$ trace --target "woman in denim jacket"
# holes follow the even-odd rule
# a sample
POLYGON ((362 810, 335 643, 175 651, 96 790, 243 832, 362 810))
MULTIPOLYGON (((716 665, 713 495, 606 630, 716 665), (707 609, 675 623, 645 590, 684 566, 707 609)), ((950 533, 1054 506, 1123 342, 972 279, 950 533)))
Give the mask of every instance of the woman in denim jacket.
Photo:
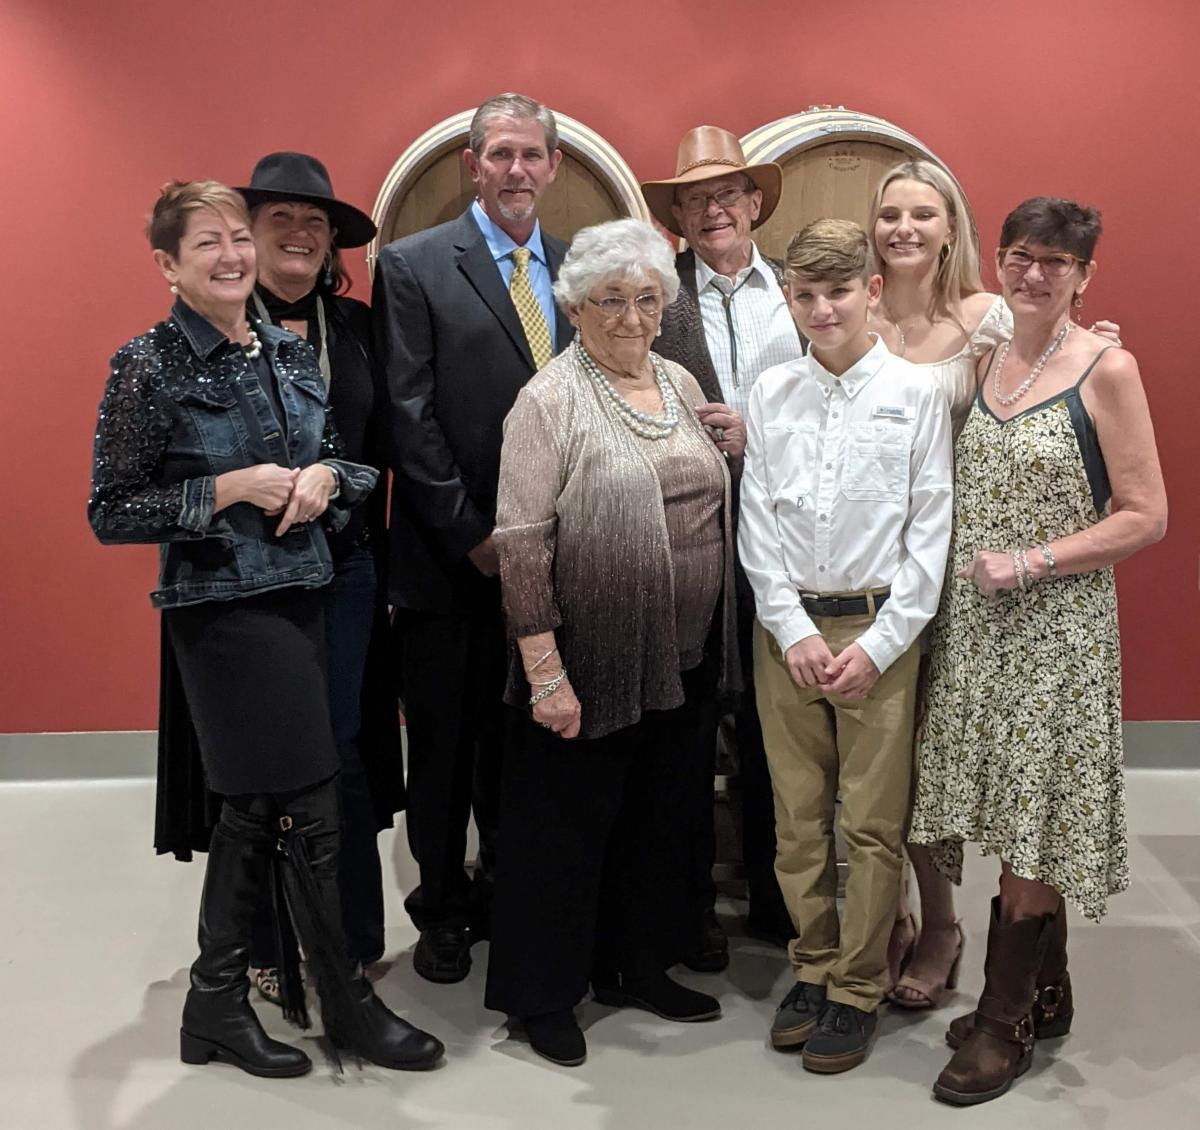
MULTIPOLYGON (((247 1000, 249 943, 254 913, 269 888, 284 897, 289 912, 277 915, 283 930, 294 922, 318 985, 326 1033, 333 1042, 385 1067, 429 1067, 443 1055, 442 1043, 395 1016, 380 1002, 346 949, 336 881, 340 831, 336 786, 338 759, 329 716, 320 587, 332 578, 331 560, 321 517, 335 530, 376 483, 375 470, 336 458, 336 440, 326 419, 324 384, 311 348, 285 329, 249 327, 244 309, 255 279, 255 250, 243 199, 218 182, 175 182, 164 187, 148 227, 155 260, 177 298, 168 318, 117 351, 100 409, 88 512, 94 532, 106 544, 157 542, 161 545, 159 585, 150 598, 161 609, 191 712, 209 785, 225 798, 211 842, 200 912, 199 948, 183 1013, 180 1056, 188 1063, 224 1060, 258 1076, 292 1076, 312 1068, 305 1053, 267 1037, 247 1000)), ((293 969, 284 971, 284 1005, 291 1018, 307 1026, 302 993, 293 969)), ((281 952, 294 952, 289 939, 281 939, 281 952)))

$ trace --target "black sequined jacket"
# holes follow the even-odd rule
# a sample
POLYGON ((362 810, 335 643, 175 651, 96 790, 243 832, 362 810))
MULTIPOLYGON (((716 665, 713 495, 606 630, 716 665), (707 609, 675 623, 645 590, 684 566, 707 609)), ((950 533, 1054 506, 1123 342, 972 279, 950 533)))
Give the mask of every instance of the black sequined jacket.
POLYGON ((271 398, 247 353, 179 299, 167 319, 116 351, 101 405, 95 442, 88 518, 97 537, 105 544, 161 543, 159 586, 150 596, 156 608, 234 598, 290 585, 318 587, 332 578, 331 556, 321 521, 299 524, 276 538, 273 520, 250 503, 240 502, 215 513, 215 477, 222 473, 264 463, 300 468, 321 460, 337 473, 340 491, 323 520, 335 529, 346 522, 351 507, 368 495, 378 477, 376 469, 340 459, 337 436, 325 412, 326 393, 313 350, 294 333, 268 325, 260 331, 264 357, 277 385, 271 398), (271 400, 279 406, 285 427, 281 428, 271 400))

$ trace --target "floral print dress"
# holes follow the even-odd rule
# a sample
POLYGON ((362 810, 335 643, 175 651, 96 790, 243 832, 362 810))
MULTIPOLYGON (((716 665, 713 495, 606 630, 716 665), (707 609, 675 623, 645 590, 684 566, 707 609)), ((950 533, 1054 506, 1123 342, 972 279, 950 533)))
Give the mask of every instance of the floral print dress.
POLYGON ((1030 547, 1087 529, 1108 512, 1109 486, 1094 428, 1080 400, 1080 388, 1101 354, 1097 355, 1075 386, 1002 422, 978 395, 957 443, 954 529, 947 577, 934 627, 924 717, 917 742, 918 784, 910 840, 930 846, 935 865, 954 882, 960 883, 964 840, 979 842, 983 853, 1001 856, 1019 876, 1051 884, 1090 919, 1104 915, 1107 896, 1128 886, 1118 624, 1113 569, 1038 581, 1026 591, 1004 591, 990 598, 957 575, 979 550, 1030 547))

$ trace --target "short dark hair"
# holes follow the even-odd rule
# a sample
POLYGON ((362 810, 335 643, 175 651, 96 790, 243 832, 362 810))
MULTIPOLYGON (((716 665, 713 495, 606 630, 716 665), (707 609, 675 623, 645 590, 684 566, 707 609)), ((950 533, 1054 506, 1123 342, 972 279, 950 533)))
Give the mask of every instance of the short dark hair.
POLYGON ((477 155, 481 154, 488 124, 493 117, 509 117, 519 120, 535 119, 543 128, 547 152, 552 153, 558 146, 557 124, 554 114, 548 107, 525 95, 511 92, 493 96, 480 105, 473 115, 469 129, 469 147, 477 155))
POLYGON ((819 219, 808 224, 790 240, 786 255, 785 264, 788 275, 812 281, 846 282, 856 278, 865 281, 872 275, 873 263, 867 234, 861 226, 850 221, 838 219, 819 219))
POLYGON ((190 213, 202 208, 232 212, 242 218, 249 228, 250 220, 245 201, 239 192, 220 182, 211 180, 183 182, 178 180, 165 183, 146 226, 146 234, 153 249, 165 251, 174 258, 178 256, 180 242, 186 229, 190 213))
POLYGON ((1068 252, 1086 263, 1091 261, 1096 244, 1102 232, 1100 211, 1092 205, 1084 205, 1067 199, 1043 196, 1027 199, 1010 212, 1003 222, 1000 238, 1000 247, 1006 248, 1023 241, 1068 252))

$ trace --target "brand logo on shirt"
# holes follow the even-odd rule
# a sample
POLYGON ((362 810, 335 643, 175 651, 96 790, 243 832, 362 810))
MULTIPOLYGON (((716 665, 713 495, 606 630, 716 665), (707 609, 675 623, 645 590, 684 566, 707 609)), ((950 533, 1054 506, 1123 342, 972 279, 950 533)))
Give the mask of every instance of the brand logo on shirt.
POLYGON ((872 415, 878 417, 884 417, 902 419, 911 419, 915 418, 915 411, 913 407, 909 406, 897 406, 879 405, 874 407, 872 415))

